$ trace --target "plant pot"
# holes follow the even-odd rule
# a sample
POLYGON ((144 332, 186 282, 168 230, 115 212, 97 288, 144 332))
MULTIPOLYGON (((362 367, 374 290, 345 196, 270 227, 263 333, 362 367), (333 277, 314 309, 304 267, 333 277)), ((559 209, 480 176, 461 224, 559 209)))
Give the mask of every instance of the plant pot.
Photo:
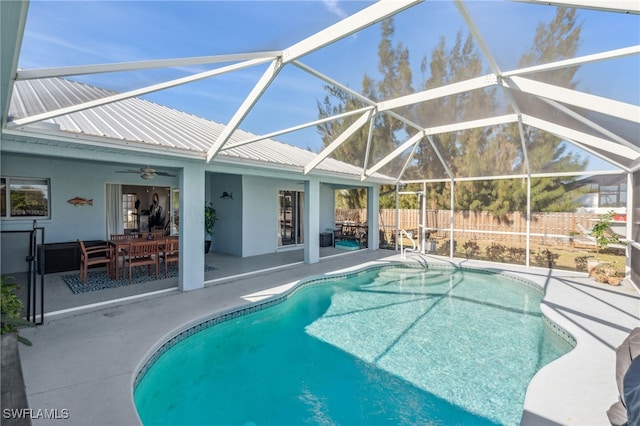
POLYGON ((594 274, 593 273, 592 278, 595 280, 600 283, 607 283, 608 281, 608 277, 603 273, 599 272, 594 274))
POLYGON ((204 249, 205 254, 207 254, 209 251, 211 247, 212 241, 210 240, 205 240, 205 244, 204 249))
POLYGON ((589 260, 587 263, 587 273, 591 276, 594 271, 601 263, 599 260, 589 260))

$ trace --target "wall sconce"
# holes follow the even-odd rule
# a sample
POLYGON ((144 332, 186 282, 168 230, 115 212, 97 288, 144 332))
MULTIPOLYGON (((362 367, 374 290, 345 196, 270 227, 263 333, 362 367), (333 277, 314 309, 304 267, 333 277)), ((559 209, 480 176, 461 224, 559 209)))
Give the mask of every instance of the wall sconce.
POLYGON ((226 199, 233 199, 232 193, 227 193, 225 190, 219 198, 226 199))

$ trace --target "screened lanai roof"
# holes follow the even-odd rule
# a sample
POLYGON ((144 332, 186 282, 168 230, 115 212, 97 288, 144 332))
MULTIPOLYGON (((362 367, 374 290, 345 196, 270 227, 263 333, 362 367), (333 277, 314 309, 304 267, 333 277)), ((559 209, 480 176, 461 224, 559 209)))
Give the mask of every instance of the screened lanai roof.
MULTIPOLYGON (((535 143, 557 137, 574 155, 589 161, 591 170, 637 170, 640 164, 640 7, 636 1, 467 1, 393 1, 374 2, 313 1, 309 2, 32 2, 28 8, 12 11, 19 24, 2 26, 16 31, 12 38, 3 37, 3 58, 16 58, 3 64, 3 86, 10 97, 16 83, 62 77, 106 89, 102 99, 70 99, 32 109, 27 115, 8 115, 9 98, 3 97, 3 127, 5 134, 29 133, 33 126, 95 109, 143 98, 222 124, 222 131, 199 142, 203 161, 211 161, 241 142, 246 149, 264 139, 275 139, 313 151, 303 169, 308 174, 329 160, 351 144, 361 146, 348 161, 364 168, 363 179, 376 172, 407 180, 407 168, 421 157, 434 163, 432 178, 448 179, 481 176, 556 173, 560 170, 535 161, 535 143), (456 167, 455 156, 480 153, 479 140, 491 136, 496 151, 513 150, 509 164, 500 164, 499 157, 481 157, 489 166, 463 170, 456 167), (390 18, 393 24, 388 46, 406 61, 390 69, 386 86, 379 62, 382 33, 390 18), (353 101, 345 110, 331 109, 331 114, 319 115, 329 88, 338 89, 353 101), (374 137, 374 128, 390 118, 401 124, 384 137, 374 137), (556 17, 570 12, 575 7, 574 27, 565 29, 566 21, 554 22, 556 17), (316 130, 338 122, 324 135, 316 130)), ((188 149, 178 135, 173 143, 175 150, 188 149)), ((159 142, 150 134, 140 142, 153 146, 159 142)))

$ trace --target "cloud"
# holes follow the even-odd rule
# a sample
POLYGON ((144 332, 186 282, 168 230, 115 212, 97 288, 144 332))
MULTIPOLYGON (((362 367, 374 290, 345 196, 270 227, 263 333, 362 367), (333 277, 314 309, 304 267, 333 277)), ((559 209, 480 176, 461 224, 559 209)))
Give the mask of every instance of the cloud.
POLYGON ((323 2, 326 8, 333 14, 342 19, 346 18, 348 15, 338 4, 338 0, 323 0, 323 2))

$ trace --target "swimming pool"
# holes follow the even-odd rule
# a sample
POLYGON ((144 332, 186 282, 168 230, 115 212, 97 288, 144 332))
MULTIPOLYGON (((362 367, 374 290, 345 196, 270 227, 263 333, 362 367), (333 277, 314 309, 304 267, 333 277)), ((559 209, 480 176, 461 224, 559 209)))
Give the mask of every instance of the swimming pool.
POLYGON ((165 344, 138 374, 133 397, 143 424, 297 425, 302 424, 519 424, 527 385, 538 369, 571 349, 570 337, 547 326, 539 308, 543 294, 537 286, 505 276, 464 269, 391 266, 305 283, 289 295, 217 317, 188 330, 165 344))

